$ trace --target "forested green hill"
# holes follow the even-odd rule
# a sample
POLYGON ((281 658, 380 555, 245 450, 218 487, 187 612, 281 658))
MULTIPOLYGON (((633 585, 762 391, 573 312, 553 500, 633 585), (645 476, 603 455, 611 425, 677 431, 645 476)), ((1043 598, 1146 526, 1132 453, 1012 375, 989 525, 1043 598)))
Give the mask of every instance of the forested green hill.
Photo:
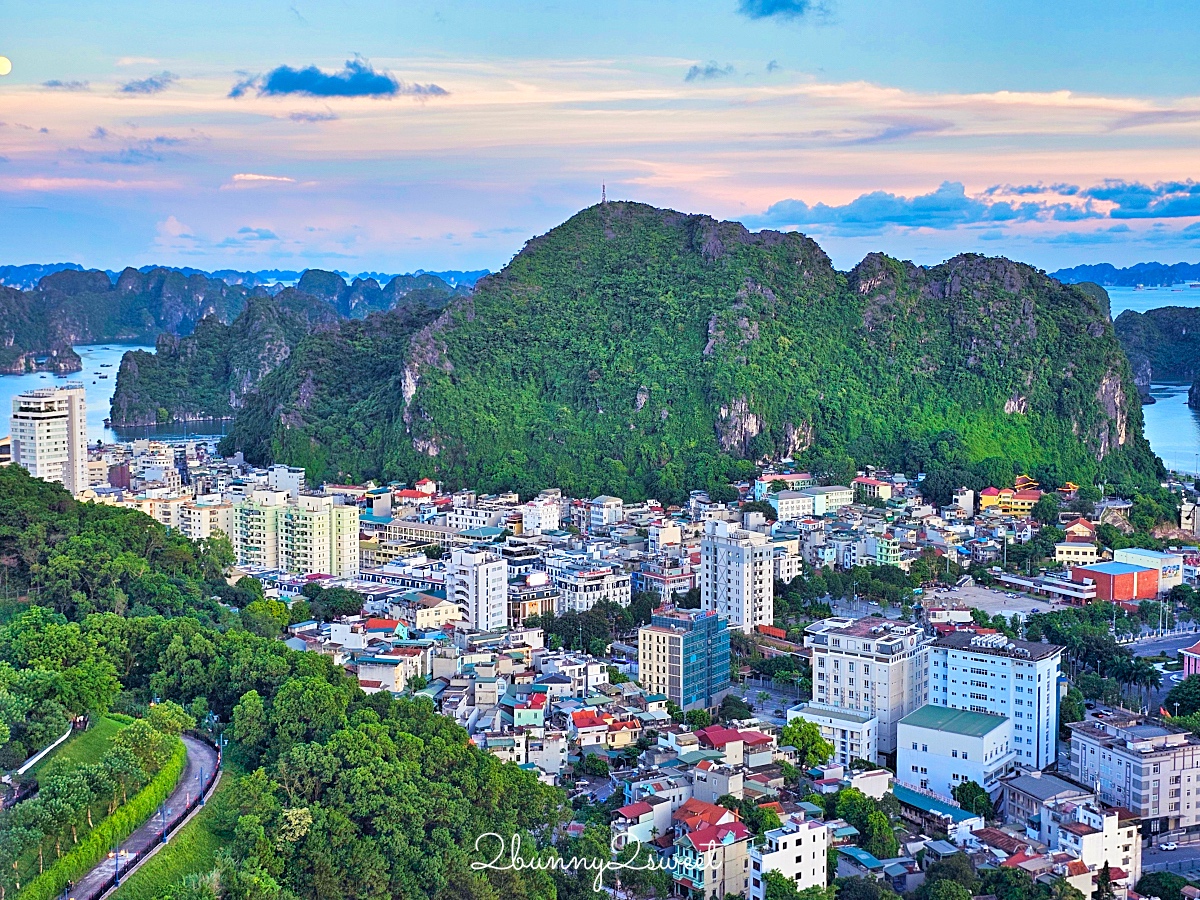
POLYGON ((400 331, 378 340, 356 322, 306 339, 248 402, 230 441, 259 459, 306 465, 314 479, 411 478, 428 475, 483 490, 512 486, 527 493, 552 484, 578 495, 603 492, 670 499, 749 471, 758 457, 792 455, 833 479, 868 461, 915 472, 994 459, 1046 479, 1149 481, 1155 471, 1130 370, 1099 299, 1010 260, 965 255, 928 269, 872 254, 848 274, 838 273, 816 243, 800 234, 750 233, 739 224, 615 201, 587 209, 529 244, 511 263, 407 339, 400 331))
MULTIPOLYGON (((133 510, 77 502, 61 487, 32 479, 21 467, 0 467, 0 560, 6 597, 0 629, 0 757, 18 760, 66 726, 67 716, 88 712, 95 718, 112 707, 156 721, 156 711, 186 709, 198 722, 215 713, 234 763, 222 775, 230 784, 214 817, 222 847, 202 864, 219 874, 161 887, 161 896, 237 900, 332 897, 354 900, 394 898, 594 898, 588 888, 593 872, 473 871, 470 864, 495 855, 486 843, 475 853, 476 837, 491 832, 524 837, 522 857, 572 854, 577 842, 564 840, 556 829, 571 813, 560 790, 541 784, 534 775, 473 746, 463 728, 435 712, 429 700, 367 694, 326 655, 292 651, 250 614, 264 603, 260 582, 245 577, 232 587, 225 581, 233 550, 223 536, 196 544, 133 510)), ((85 768, 86 779, 72 778, 65 802, 25 801, 0 813, 0 893, 22 897, 43 849, 48 865, 71 847, 81 811, 116 796, 144 770, 129 752, 85 768)), ((37 896, 57 896, 68 885, 59 877, 37 896)), ((55 781, 44 778, 45 800, 50 800, 55 781)))
POLYGON ((1147 398, 1150 382, 1193 382, 1200 378, 1200 309, 1181 307, 1163 307, 1140 313, 1129 310, 1122 312, 1115 322, 1116 333, 1130 361, 1139 391, 1147 398))
POLYGON ((294 288, 286 288, 273 297, 262 294, 253 297, 229 325, 216 315, 204 317, 190 335, 163 334, 158 337, 155 352, 129 351, 123 357, 111 406, 111 420, 118 426, 230 417, 260 380, 282 363, 303 337, 313 331, 328 328, 345 318, 361 318, 369 313, 401 307, 414 309, 441 308, 454 296, 463 295, 432 275, 395 277, 383 289, 372 279, 356 279, 349 285, 336 273, 309 269, 294 288))

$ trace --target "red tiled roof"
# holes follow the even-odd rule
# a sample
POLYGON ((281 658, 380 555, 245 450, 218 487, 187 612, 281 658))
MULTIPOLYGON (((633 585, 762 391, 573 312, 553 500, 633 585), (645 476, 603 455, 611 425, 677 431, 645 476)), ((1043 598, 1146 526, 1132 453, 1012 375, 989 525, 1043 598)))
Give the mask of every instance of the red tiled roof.
POLYGON ((378 618, 369 618, 365 624, 366 630, 385 630, 389 629, 394 630, 400 622, 394 619, 378 618))
POLYGON ((646 801, 639 801, 620 808, 616 810, 616 814, 621 817, 629 819, 638 818, 654 810, 646 801))

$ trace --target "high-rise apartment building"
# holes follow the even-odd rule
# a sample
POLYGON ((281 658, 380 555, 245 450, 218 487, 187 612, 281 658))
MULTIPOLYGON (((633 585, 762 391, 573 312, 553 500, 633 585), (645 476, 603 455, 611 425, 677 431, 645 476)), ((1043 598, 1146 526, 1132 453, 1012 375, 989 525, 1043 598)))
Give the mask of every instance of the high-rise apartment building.
POLYGON ((1017 763, 1039 770, 1055 763, 1058 726, 1058 680, 1062 646, 1009 639, 1004 634, 978 635, 967 632, 953 632, 936 639, 929 647, 929 703, 959 709, 1005 716, 1012 720, 1012 741, 1017 763))
POLYGON ((249 499, 235 506, 232 517, 233 541, 239 564, 277 569, 300 574, 328 574, 337 577, 353 577, 359 573, 359 513, 356 507, 336 504, 331 496, 303 494, 292 500, 287 489, 253 491, 249 499))
POLYGON ((508 599, 507 562, 501 557, 483 550, 455 549, 446 567, 446 598, 458 605, 462 617, 474 630, 487 631, 502 629, 507 625, 508 599))
POLYGON ((84 385, 80 383, 69 383, 64 386, 31 390, 13 397, 10 425, 12 462, 27 469, 31 475, 42 480, 61 484, 72 494, 85 490, 88 486, 86 402, 84 385))
POLYGON ((878 719, 877 744, 878 754, 890 754, 896 750, 897 725, 903 717, 929 702, 929 684, 927 673, 929 639, 920 626, 874 617, 855 619, 834 617, 811 624, 806 630, 805 645, 812 650, 813 702, 831 707, 856 711, 878 719))
POLYGON ((727 522, 712 520, 705 523, 705 533, 701 540, 701 565, 700 574, 701 608, 728 621, 731 626, 749 634, 756 625, 774 625, 773 604, 774 575, 773 548, 769 539, 761 533, 741 530, 727 522))
POLYGON ((638 675, 640 684, 648 691, 662 694, 686 712, 695 709, 715 710, 730 689, 730 638, 727 622, 713 613, 664 607, 655 611, 650 625, 642 626, 638 632, 638 675))

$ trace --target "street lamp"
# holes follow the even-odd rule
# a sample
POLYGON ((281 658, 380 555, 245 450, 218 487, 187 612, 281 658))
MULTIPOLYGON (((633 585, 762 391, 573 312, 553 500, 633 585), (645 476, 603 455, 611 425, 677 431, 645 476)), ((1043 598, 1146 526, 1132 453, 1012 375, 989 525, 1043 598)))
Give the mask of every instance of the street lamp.
POLYGON ((108 854, 109 858, 114 859, 114 886, 120 886, 119 847, 114 847, 108 854))

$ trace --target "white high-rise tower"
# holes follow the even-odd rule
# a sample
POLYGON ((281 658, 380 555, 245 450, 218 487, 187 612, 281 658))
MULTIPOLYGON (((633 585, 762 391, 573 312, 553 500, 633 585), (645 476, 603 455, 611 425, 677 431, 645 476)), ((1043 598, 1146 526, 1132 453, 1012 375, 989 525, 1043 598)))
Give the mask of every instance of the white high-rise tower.
POLYGON ((82 383, 69 383, 64 386, 31 390, 14 397, 10 424, 11 430, 12 462, 25 468, 35 477, 45 481, 59 483, 73 494, 88 488, 87 457, 87 431, 85 390, 82 383))

